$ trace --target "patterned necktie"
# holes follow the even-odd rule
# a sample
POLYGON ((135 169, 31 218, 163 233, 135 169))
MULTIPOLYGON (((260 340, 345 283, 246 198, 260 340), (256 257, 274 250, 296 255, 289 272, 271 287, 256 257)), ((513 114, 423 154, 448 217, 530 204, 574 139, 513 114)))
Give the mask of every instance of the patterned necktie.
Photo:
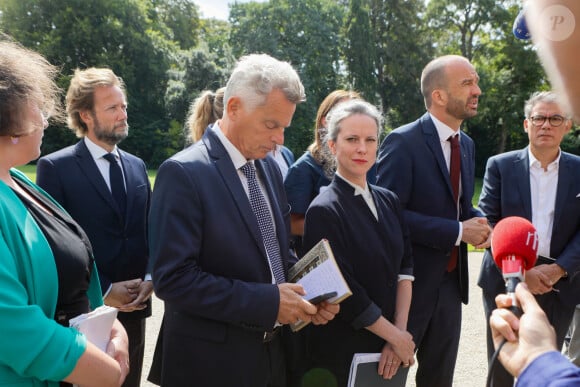
MULTIPOLYGON (((459 134, 453 135, 447 138, 451 145, 450 172, 451 183, 453 191, 454 200, 457 208, 458 204, 459 194, 460 172, 460 168, 461 160, 459 140, 459 134)), ((448 263, 447 270, 449 272, 454 270, 457 264, 459 249, 457 245, 452 248, 450 259, 448 263)))
POLYGON ((255 166, 249 162, 240 168, 246 177, 248 183, 250 203, 253 211, 257 219, 260 231, 276 283, 285 283, 285 277, 281 257, 279 244, 275 234, 271 216, 266 200, 257 180, 255 166))
POLYGON ((121 169, 116 159, 114 154, 108 153, 103 156, 109 163, 109 168, 111 192, 114 199, 118 206, 120 211, 123 216, 125 215, 126 205, 126 193, 125 188, 124 181, 121 169))

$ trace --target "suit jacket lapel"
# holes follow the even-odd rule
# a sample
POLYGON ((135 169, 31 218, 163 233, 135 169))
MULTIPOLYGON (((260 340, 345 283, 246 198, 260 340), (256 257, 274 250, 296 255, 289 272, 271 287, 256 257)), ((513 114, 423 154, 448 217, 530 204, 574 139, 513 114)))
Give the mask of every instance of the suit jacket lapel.
POLYGON ((515 178, 519 196, 522 201, 526 219, 532 220, 531 192, 530 183, 529 163, 528 148, 526 148, 520 152, 514 161, 514 172, 513 177, 515 178))
POLYGON ((126 189, 127 200, 126 209, 125 220, 127 223, 127 219, 132 212, 132 207, 134 200, 135 194, 135 190, 139 183, 136 178, 138 171, 135 170, 135 165, 129 162, 125 154, 122 150, 118 149, 119 154, 123 170, 124 177, 126 189))
MULTIPOLYGON (((562 151, 561 155, 558 168, 558 181, 554 213, 553 225, 558 225, 563 212, 565 209, 567 194, 570 188, 572 182, 570 178, 572 175, 571 171, 567 170, 570 168, 568 161, 568 157, 562 151)), ((553 231, 557 229, 557 227, 553 227, 553 231)))
POLYGON ((231 159, 215 133, 211 130, 206 130, 202 140, 207 148, 209 157, 213 160, 216 167, 223 179, 224 183, 230 192, 232 197, 239 211, 241 216, 260 250, 267 259, 267 256, 260 232, 256 217, 250 205, 248 197, 240 180, 237 170, 235 169, 231 159))
POLYGON ((290 151, 282 147, 281 150, 282 155, 288 166, 289 167, 294 163, 293 156, 290 152, 290 151))
MULTIPOLYGON (((460 179, 461 183, 460 188, 460 196, 459 201, 461 201, 464 196, 466 189, 470 184, 470 182, 466 180, 470 176, 472 172, 469 171, 470 162, 469 159, 470 156, 468 147, 466 141, 462 141, 461 138, 461 130, 459 131, 461 159, 460 168, 460 179)), ((459 208, 461 209, 462 207, 460 204, 459 208)))
POLYGON ((76 144, 75 149, 76 158, 80 168, 83 171, 87 178, 95 188, 96 192, 116 211, 119 216, 121 215, 118 208, 106 183, 93 158, 83 140, 81 140, 76 144))
MULTIPOLYGON (((449 171, 442 151, 441 142, 435 126, 427 112, 421 119, 421 123, 426 143, 435 157, 438 166, 441 173, 444 177, 444 179, 447 183, 448 193, 453 201, 453 189, 451 183, 449 171)), ((463 155, 464 150, 462 146, 461 151, 463 155)), ((461 173, 463 175, 463 162, 461 173)))

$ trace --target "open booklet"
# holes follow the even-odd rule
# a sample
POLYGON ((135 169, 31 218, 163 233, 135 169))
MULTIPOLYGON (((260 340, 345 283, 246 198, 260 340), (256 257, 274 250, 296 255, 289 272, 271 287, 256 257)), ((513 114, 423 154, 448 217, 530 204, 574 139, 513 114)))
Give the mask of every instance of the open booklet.
POLYGON ((400 367, 395 375, 389 380, 384 378, 378 374, 378 363, 380 359, 380 353, 355 353, 351 365, 348 383, 347 387, 404 387, 406 383, 409 367, 400 367))
MULTIPOLYGON (((289 282, 302 284, 307 294, 304 298, 310 300, 316 297, 324 294, 336 292, 336 295, 328 299, 328 302, 337 304, 353 294, 352 293, 341 272, 339 267, 336 262, 329 243, 326 239, 322 239, 293 266, 289 271, 289 282)), ((293 331, 298 331, 309 323, 301 321, 290 326, 293 331)))
POLYGON ((103 305, 90 312, 82 314, 70 320, 69 325, 75 328, 86 336, 88 341, 92 342, 104 352, 110 339, 111 329, 119 311, 113 307, 103 305))

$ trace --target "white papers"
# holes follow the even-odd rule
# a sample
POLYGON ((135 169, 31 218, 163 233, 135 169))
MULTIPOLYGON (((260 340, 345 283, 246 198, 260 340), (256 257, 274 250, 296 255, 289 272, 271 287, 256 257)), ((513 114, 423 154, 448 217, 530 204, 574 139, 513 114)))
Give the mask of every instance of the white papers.
MULTIPOLYGON (((352 295, 352 293, 342 274, 333 254, 329 243, 326 239, 322 239, 295 264, 289 271, 289 282, 301 284, 304 288, 306 292, 304 298, 308 300, 326 293, 337 292, 336 296, 329 299, 327 302, 337 304, 346 298, 352 295)), ((290 325, 293 331, 298 331, 310 322, 299 321, 290 325)))
POLYGON ((104 352, 110 339, 111 329, 117 315, 118 309, 104 305, 88 313, 82 314, 70 320, 69 324, 87 337, 87 339, 98 347, 104 352))
POLYGON ((340 272, 334 261, 327 259, 318 264, 318 266, 295 283, 302 284, 307 293, 304 298, 308 299, 312 297, 332 291, 336 291, 338 295, 328 300, 328 302, 332 303, 345 298, 344 296, 351 293, 349 288, 340 275, 340 272))

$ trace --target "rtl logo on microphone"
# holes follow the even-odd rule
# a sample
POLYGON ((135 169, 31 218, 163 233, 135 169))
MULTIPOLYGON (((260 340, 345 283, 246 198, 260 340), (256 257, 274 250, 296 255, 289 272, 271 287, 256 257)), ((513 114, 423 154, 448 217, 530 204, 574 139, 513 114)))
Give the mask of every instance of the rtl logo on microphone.
POLYGON ((537 233, 534 229, 533 233, 532 231, 528 231, 527 234, 526 242, 526 246, 530 247, 535 251, 539 250, 538 249, 539 242, 539 238, 537 233))

